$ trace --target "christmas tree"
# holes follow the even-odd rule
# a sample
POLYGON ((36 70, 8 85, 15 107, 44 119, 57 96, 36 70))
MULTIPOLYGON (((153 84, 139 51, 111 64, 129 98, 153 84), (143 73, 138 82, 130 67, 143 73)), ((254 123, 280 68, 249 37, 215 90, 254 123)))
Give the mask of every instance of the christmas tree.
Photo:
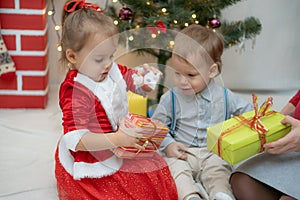
MULTIPOLYGON (((261 32, 261 26, 260 20, 254 17, 249 17, 245 19, 231 22, 225 21, 221 16, 221 10, 236 3, 241 0, 119 0, 123 7, 118 11, 115 6, 110 6, 108 14, 115 19, 115 23, 118 27, 121 34, 121 40, 130 51, 136 51, 139 53, 148 53, 156 57, 159 69, 164 73, 164 68, 167 61, 171 56, 174 37, 178 31, 192 24, 200 24, 214 30, 217 30, 223 34, 225 41, 225 48, 239 44, 246 39, 252 39, 261 32)), ((157 92, 157 102, 163 93, 163 84, 160 84, 157 92)))

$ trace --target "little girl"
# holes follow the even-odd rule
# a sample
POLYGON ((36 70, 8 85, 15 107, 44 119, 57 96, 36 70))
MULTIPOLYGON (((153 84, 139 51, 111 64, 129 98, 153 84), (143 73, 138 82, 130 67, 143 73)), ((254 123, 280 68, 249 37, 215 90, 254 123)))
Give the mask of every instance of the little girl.
MULTIPOLYGON (((157 154, 147 159, 122 159, 115 156, 111 150, 119 146, 132 146, 138 149, 144 149, 138 144, 141 134, 139 130, 123 131, 119 124, 128 112, 126 89, 135 91, 136 87, 133 83, 132 76, 136 71, 112 62, 113 55, 116 50, 118 40, 116 28, 111 18, 103 14, 97 6, 83 1, 73 1, 66 3, 65 8, 62 36, 62 55, 61 60, 64 65, 68 66, 69 70, 60 88, 59 97, 59 102, 63 115, 63 122, 64 134, 60 140, 55 155, 56 164, 55 171, 59 198, 68 200, 75 199, 105 199, 128 200, 132 199, 163 200, 173 200, 178 198, 176 188, 167 166, 163 159, 157 154)), ((156 74, 161 72, 149 66, 144 66, 145 70, 149 70, 156 74)), ((149 88, 145 87, 141 88, 148 92, 149 88)))

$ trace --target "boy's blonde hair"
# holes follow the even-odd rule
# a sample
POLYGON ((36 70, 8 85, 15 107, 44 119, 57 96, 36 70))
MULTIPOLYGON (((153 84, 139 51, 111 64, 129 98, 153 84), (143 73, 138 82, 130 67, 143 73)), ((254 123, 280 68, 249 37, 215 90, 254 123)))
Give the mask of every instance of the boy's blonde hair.
POLYGON ((118 32, 116 27, 113 22, 112 18, 102 13, 92 9, 88 8, 81 8, 69 14, 63 13, 63 20, 61 44, 62 48, 62 52, 60 60, 65 67, 67 62, 66 53, 66 49, 71 49, 76 52, 80 51, 91 37, 92 36, 99 33, 103 34, 104 38, 113 37, 117 39, 117 34, 118 32))
POLYGON ((224 41, 223 36, 219 33, 207 28, 200 25, 193 24, 185 28, 180 32, 177 35, 175 39, 175 43, 173 51, 173 55, 189 63, 189 56, 196 56, 206 60, 209 65, 215 64, 214 63, 218 65, 219 74, 221 73, 222 65, 221 57, 223 52, 224 46, 224 41))

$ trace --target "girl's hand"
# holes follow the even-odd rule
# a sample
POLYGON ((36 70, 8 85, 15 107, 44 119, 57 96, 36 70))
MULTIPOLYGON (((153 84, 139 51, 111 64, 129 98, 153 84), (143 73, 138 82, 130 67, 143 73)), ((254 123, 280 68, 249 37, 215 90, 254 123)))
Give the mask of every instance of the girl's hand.
POLYGON ((143 64, 142 66, 136 68, 138 77, 139 76, 144 78, 142 78, 142 83, 141 88, 146 92, 150 92, 155 89, 156 86, 158 81, 159 81, 159 78, 163 75, 161 71, 160 71, 154 67, 147 64, 143 64))
POLYGON ((300 121, 290 116, 286 116, 282 121, 283 125, 284 124, 288 123, 292 125, 292 129, 287 135, 280 139, 276 141, 268 143, 265 144, 264 147, 267 148, 267 152, 273 154, 280 154, 290 152, 300 152, 300 121))
POLYGON ((144 150, 145 147, 142 146, 138 144, 143 135, 142 133, 143 131, 141 128, 133 126, 132 127, 125 127, 124 120, 125 119, 121 119, 119 123, 119 128, 117 132, 117 137, 118 135, 117 142, 117 146, 129 146, 134 147, 140 150, 144 150))
POLYGON ((183 144, 179 142, 174 142, 170 144, 164 149, 166 150, 164 150, 168 158, 169 157, 174 157, 184 160, 188 159, 187 158, 187 153, 184 152, 187 151, 187 147, 183 144))
POLYGON ((138 75, 143 76, 148 72, 152 72, 156 75, 162 76, 163 75, 161 71, 154 67, 147 64, 143 64, 142 66, 138 67, 137 73, 138 75))
POLYGON ((137 134, 136 133, 137 137, 132 136, 127 134, 121 130, 119 129, 117 132, 117 137, 118 135, 117 141, 118 139, 117 145, 120 146, 126 146, 135 147, 136 149, 143 150, 146 148, 144 147, 139 144, 140 140, 139 134, 137 134))

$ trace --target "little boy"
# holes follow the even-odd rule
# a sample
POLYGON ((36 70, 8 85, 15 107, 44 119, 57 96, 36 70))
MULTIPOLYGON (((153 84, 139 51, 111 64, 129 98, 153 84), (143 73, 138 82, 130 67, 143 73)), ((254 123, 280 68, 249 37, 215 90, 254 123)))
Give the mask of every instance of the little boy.
POLYGON ((231 166, 206 148, 206 128, 212 125, 223 121, 233 115, 237 115, 251 110, 252 106, 248 102, 227 89, 216 84, 214 79, 221 71, 221 56, 223 52, 223 37, 218 33, 199 25, 192 25, 182 30, 176 37, 172 57, 172 67, 175 71, 175 81, 176 87, 172 88, 162 96, 158 105, 152 118, 157 119, 161 121, 170 128, 170 132, 162 143, 160 150, 162 150, 177 186, 179 199, 190 200, 206 199, 215 200, 232 200, 234 199, 229 182, 229 177, 231 173, 231 166))

